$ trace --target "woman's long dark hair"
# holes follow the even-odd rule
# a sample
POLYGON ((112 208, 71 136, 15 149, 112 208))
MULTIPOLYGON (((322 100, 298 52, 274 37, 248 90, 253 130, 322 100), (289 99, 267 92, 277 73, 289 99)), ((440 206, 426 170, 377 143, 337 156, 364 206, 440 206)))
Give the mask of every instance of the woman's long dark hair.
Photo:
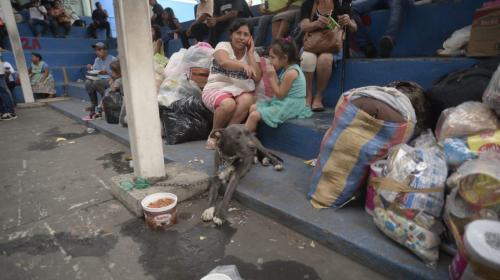
POLYGON ((230 27, 229 29, 229 33, 230 35, 236 31, 241 27, 246 25, 249 29, 250 33, 251 36, 252 34, 252 28, 250 24, 247 20, 243 19, 239 18, 241 19, 236 19, 230 27))
POLYGON ((169 17, 169 21, 173 21, 173 20, 175 17, 176 19, 175 14, 172 8, 168 7, 164 9, 164 13, 165 12, 167 13, 169 17))

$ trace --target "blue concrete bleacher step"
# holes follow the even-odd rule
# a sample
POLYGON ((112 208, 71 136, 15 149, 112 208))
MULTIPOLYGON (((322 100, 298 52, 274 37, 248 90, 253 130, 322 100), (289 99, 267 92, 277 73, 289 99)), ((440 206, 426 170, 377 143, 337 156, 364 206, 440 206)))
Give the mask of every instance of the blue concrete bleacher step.
MULTIPOLYGON (((25 50, 24 52, 28 67, 31 63, 31 56, 33 52, 39 53, 42 57, 45 62, 51 67, 58 67, 72 65, 82 65, 93 64, 96 57, 95 51, 33 51, 25 50)), ((2 55, 3 59, 12 63, 15 61, 14 55, 10 52, 4 52, 2 55)), ((117 56, 117 50, 111 50, 108 52, 112 55, 117 56)))
MULTIPOLYGON (((116 49, 116 39, 107 40, 103 40, 87 38, 61 38, 39 37, 21 37, 21 41, 24 51, 33 51, 37 52, 44 51, 70 51, 75 52, 79 51, 84 52, 94 52, 92 45, 98 42, 105 42, 108 46, 109 49, 116 49)), ((6 49, 12 50, 9 40, 7 40, 6 45, 6 49)))
MULTIPOLYGON (((87 38, 88 36, 86 28, 82 27, 78 27, 72 26, 70 32, 68 36, 68 38, 87 38)), ((33 36, 33 34, 30 29, 28 23, 24 22, 17 25, 18 27, 19 32, 20 36, 28 37, 33 36)), ((47 37, 53 37, 53 36, 49 29, 44 36, 47 37)), ((59 31, 59 35, 63 35, 63 32, 61 28, 59 31)))
MULTIPOLYGON (((457 1, 449 1, 442 3, 419 5, 411 7, 403 19, 403 24, 396 45, 391 54, 392 57, 416 57, 435 56, 437 50, 442 47, 443 42, 456 30, 471 24, 475 10, 488 0, 459 0, 457 1)), ((371 23, 369 27, 369 34, 372 41, 377 48, 379 40, 384 36, 389 18, 389 9, 375 11, 370 13, 371 23)))
MULTIPOLYGON (((240 183, 236 193, 236 198, 249 207, 261 213, 271 217, 291 228, 306 235, 355 260, 385 275, 401 279, 447 279, 447 266, 451 261, 450 257, 442 254, 437 270, 428 268, 414 255, 388 238, 376 228, 370 216, 364 212, 362 201, 356 201, 341 210, 324 209, 320 211, 312 208, 306 198, 312 169, 304 164, 302 159, 278 152, 279 156, 285 160, 285 170, 281 172, 276 172, 271 168, 256 166, 250 172, 240 183)), ((194 168, 207 172, 211 169, 213 152, 204 149, 204 141, 197 141, 174 145, 164 145, 165 159, 185 164, 194 158, 203 159, 205 164, 192 166, 194 168)), ((128 130, 118 125, 107 124, 104 120, 86 122, 87 126, 93 127, 124 144, 129 146, 128 130)), ((83 122, 81 118, 86 115, 84 109, 87 104, 77 99, 48 104, 53 108, 78 121, 83 122)))

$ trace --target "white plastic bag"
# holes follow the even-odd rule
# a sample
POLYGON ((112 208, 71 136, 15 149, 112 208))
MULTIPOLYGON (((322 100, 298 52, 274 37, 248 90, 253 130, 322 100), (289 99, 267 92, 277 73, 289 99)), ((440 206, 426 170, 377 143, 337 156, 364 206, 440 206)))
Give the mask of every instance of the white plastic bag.
POLYGON ((412 147, 405 144, 394 147, 390 150, 387 166, 383 168, 382 176, 369 179, 376 186, 375 205, 373 219, 378 228, 393 240, 406 247, 423 260, 425 264, 431 267, 435 267, 439 258, 440 235, 443 229, 440 219, 444 203, 444 186, 447 175, 447 169, 443 153, 437 145, 432 145, 435 141, 431 134, 426 134, 414 142, 421 146, 412 147))
MULTIPOLYGON (((178 78, 180 79, 175 80, 175 84, 171 83, 169 86, 160 88, 158 96, 158 100, 159 104, 168 107, 174 102, 181 99, 186 98, 193 95, 201 95, 201 91, 199 87, 193 82, 188 80, 184 75, 178 78)), ((170 81, 173 82, 173 80, 170 81)))
POLYGON ((186 69, 186 73, 192 67, 209 68, 211 64, 213 56, 212 57, 214 50, 209 43, 201 42, 192 46, 185 52, 182 60, 183 64, 183 68, 186 69))
POLYGON ((497 129, 498 121, 493 111, 481 102, 467 101, 456 107, 449 108, 443 111, 437 123, 435 133, 439 141, 442 141, 447 138, 473 135, 488 130, 493 131, 497 129))
POLYGON ((485 91, 483 95, 483 102, 495 111, 498 116, 500 116, 500 65, 499 65, 496 71, 493 75, 488 86, 485 91))
POLYGON ((443 43, 443 49, 438 50, 438 55, 451 56, 460 56, 465 54, 464 46, 468 43, 470 37, 471 31, 471 25, 470 25, 457 30, 443 43))

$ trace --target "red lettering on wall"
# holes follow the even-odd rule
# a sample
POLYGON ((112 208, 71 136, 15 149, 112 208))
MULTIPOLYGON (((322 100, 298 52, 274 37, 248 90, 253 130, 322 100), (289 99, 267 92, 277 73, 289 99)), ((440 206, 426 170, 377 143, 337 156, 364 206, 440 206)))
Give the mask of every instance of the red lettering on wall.
POLYGON ((33 38, 32 41, 32 49, 41 49, 41 46, 39 40, 37 38, 33 38))
POLYGON ((27 50, 31 50, 31 49, 28 38, 21 38, 21 41, 23 49, 27 50))
POLYGON ((40 42, 37 38, 32 38, 30 43, 30 39, 28 38, 22 37, 21 40, 22 45, 23 49, 28 50, 33 50, 40 49, 42 48, 40 42))

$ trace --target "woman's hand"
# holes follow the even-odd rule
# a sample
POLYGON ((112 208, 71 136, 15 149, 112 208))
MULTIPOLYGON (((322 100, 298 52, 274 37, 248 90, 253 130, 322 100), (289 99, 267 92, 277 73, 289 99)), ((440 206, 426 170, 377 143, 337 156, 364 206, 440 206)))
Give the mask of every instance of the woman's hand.
POLYGON ((255 51, 255 46, 254 42, 253 37, 250 37, 248 41, 247 50, 247 55, 252 56, 253 56, 253 55, 255 51))
POLYGON ((347 27, 351 24, 351 20, 349 15, 348 14, 344 14, 339 16, 338 17, 338 22, 341 27, 347 27))
POLYGON ((331 21, 328 18, 320 15, 316 21, 314 22, 317 28, 320 29, 327 27, 325 26, 331 21))
POLYGON ((241 64, 243 65, 243 69, 248 77, 250 79, 251 79, 256 76, 256 74, 254 68, 252 66, 245 64, 241 64))
POLYGON ((89 64, 87 66, 87 70, 90 71, 93 69, 93 65, 89 64))
POLYGON ((206 25, 209 27, 214 27, 216 25, 217 21, 215 17, 209 17, 208 19, 207 17, 207 21, 206 25))

